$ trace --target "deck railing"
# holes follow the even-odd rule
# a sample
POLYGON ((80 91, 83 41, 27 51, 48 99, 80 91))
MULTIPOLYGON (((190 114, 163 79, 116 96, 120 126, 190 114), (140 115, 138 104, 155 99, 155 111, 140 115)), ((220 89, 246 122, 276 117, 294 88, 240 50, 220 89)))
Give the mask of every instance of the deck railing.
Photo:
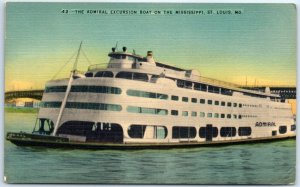
MULTIPOLYGON (((196 82, 200 81, 200 82, 211 85, 219 87, 227 87, 225 88, 241 91, 245 91, 246 89, 248 93, 256 94, 265 92, 258 90, 252 90, 243 88, 243 86, 238 84, 228 82, 215 79, 201 76, 196 75, 192 74, 187 81, 196 82)), ((102 70, 108 68, 119 68, 121 64, 117 63, 101 63, 103 64, 98 64, 92 65, 88 67, 88 71, 95 70, 102 70)), ((135 69, 138 67, 131 64, 133 63, 131 63, 127 65, 132 65, 131 67, 135 69)), ((157 66, 153 66, 153 68, 158 68, 157 66)), ((176 74, 176 71, 173 72, 171 72, 176 74)), ((272 94, 270 95, 277 96, 273 94, 272 94)), ((182 75, 181 71, 180 74, 181 75, 182 75)))
MULTIPOLYGON (((199 81, 199 80, 204 82, 213 84, 214 85, 224 86, 225 85, 232 87, 241 87, 241 85, 236 84, 227 82, 225 81, 221 81, 216 79, 204 77, 203 76, 199 76, 191 75, 198 78, 196 79, 199 79, 194 81, 199 81)), ((95 70, 99 70, 109 68, 116 68, 120 67, 120 64, 118 63, 100 63, 102 64, 97 64, 91 65, 88 67, 88 71, 95 70)))
POLYGON ((100 69, 104 69, 108 67, 108 63, 100 63, 102 64, 97 64, 91 65, 88 67, 88 71, 100 69))
POLYGON ((239 88, 242 86, 240 85, 224 81, 216 80, 218 79, 209 78, 201 76, 198 76, 198 77, 201 82, 203 81, 203 82, 218 86, 226 86, 230 87, 239 88))

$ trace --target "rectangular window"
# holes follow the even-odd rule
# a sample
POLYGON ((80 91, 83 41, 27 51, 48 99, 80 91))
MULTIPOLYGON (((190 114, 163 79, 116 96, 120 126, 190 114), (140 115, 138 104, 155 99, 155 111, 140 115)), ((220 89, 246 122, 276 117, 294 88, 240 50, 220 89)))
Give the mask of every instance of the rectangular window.
POLYGON ((219 114, 217 113, 215 113, 214 116, 214 118, 219 118, 219 114))
POLYGON ((208 104, 211 105, 212 105, 212 100, 208 100, 208 104))
POLYGON ((177 96, 172 95, 171 98, 171 100, 178 101, 179 99, 179 97, 177 96))
POLYGON ((168 115, 168 110, 162 109, 155 109, 155 114, 162 115, 168 115))
POLYGON ((200 90, 203 91, 207 91, 207 85, 201 84, 200 85, 200 90))
POLYGON ((188 116, 188 111, 182 111, 182 116, 188 116))
POLYGON ((188 97, 182 97, 182 101, 184 102, 188 102, 188 97))
POLYGON ((225 114, 221 114, 221 118, 225 118, 225 114))
POLYGON ((178 110, 171 110, 171 115, 178 116, 178 110))
POLYGON ((221 103, 221 106, 225 106, 225 102, 223 100, 221 103))
MULTIPOLYGON (((70 92, 83 92, 100 93, 117 94, 121 94, 121 89, 116 87, 99 86, 95 86, 89 85, 91 86, 85 86, 73 85, 71 88, 70 92)), ((53 92, 65 92, 67 88, 67 86, 53 86, 49 87, 46 87, 45 90, 46 93, 53 92)))
POLYGON ((251 127, 239 127, 238 130, 238 135, 241 136, 250 136, 252 131, 251 127))
POLYGON ((182 127, 174 126, 172 129, 172 137, 173 139, 186 138, 195 138, 197 133, 197 132, 196 128, 192 127, 182 127))
POLYGON ((208 124, 207 127, 200 127, 199 132, 199 137, 202 138, 210 137, 210 138, 214 137, 214 138, 218 136, 218 128, 216 127, 208 127, 208 124))
POLYGON ((212 113, 207 113, 207 117, 210 118, 212 118, 212 113))
POLYGON ((237 107, 237 103, 233 103, 233 107, 237 107))
POLYGON ((164 109, 148 108, 140 107, 132 106, 128 106, 127 108, 127 112, 134 113, 140 113, 151 114, 162 115, 166 115, 168 114, 168 110, 164 109))
POLYGON ((237 119, 237 115, 235 113, 233 116, 234 119, 237 119))
POLYGON ((166 99, 164 100, 168 99, 168 95, 159 93, 149 92, 141 91, 137 90, 133 90, 129 89, 128 91, 127 89, 127 95, 132 96, 140 97, 151 98, 162 99, 166 99))
POLYGON ((200 117, 205 117, 205 113, 204 112, 200 112, 200 117))
POLYGON ((242 108, 242 104, 239 104, 239 107, 242 108))
POLYGON ((221 138, 222 137, 232 137, 236 136, 236 128, 234 127, 222 127, 220 131, 221 138))
POLYGON ((242 119, 242 116, 240 115, 237 116, 239 117, 237 118, 242 119))
POLYGON ((218 87, 212 86, 208 86, 208 92, 215 93, 220 93, 220 88, 218 87))
POLYGON ((230 119, 231 118, 231 114, 227 114, 227 118, 230 119))
POLYGON ((197 116, 197 112, 192 111, 191 116, 196 117, 197 116))
POLYGON ((229 95, 232 96, 232 92, 233 94, 232 90, 227 89, 223 88, 221 88, 221 94, 225 95, 229 95))
POLYGON ((291 131, 295 131, 296 129, 296 125, 291 125, 291 131))
POLYGON ((182 80, 177 80, 177 86, 181 88, 184 88, 184 81, 182 80))
POLYGON ((121 111, 122 109, 121 105, 108 104, 104 103, 90 103, 74 102, 67 102, 65 107, 68 108, 86 109, 98 110, 102 110, 117 111, 121 111))
POLYGON ((44 91, 46 92, 44 93, 55 92, 65 92, 67 88, 67 86, 48 86, 50 87, 46 87, 44 91))
POLYGON ((143 138, 144 136, 145 131, 147 126, 145 125, 131 125, 130 127, 129 125, 128 131, 128 135, 132 138, 143 138))
POLYGON ((215 101, 215 105, 219 105, 219 101, 215 101))
POLYGON ((194 85, 194 89, 197 90, 203 91, 207 91, 207 85, 202 84, 198 83, 195 83, 194 85))
POLYGON ((205 99, 200 99, 200 103, 203 104, 205 104, 205 99))
POLYGON ((229 101, 227 104, 228 107, 231 107, 232 105, 231 101, 230 103, 229 101))
POLYGON ((193 98, 191 99, 192 103, 197 103, 197 99, 195 98, 193 98))
POLYGON ((61 106, 61 102, 41 102, 40 105, 41 108, 60 108, 61 106))
POLYGON ((155 114, 156 112, 157 111, 153 108, 148 108, 140 107, 141 114, 142 113, 151 114, 155 114))

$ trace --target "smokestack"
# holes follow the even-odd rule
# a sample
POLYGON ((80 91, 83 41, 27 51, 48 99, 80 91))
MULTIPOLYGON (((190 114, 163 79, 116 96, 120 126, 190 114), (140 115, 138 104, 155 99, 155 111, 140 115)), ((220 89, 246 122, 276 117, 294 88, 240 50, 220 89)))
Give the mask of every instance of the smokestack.
POLYGON ((148 51, 147 53, 147 57, 152 57, 153 56, 153 52, 152 51, 148 51))
POLYGON ((148 51, 147 54, 147 61, 151 63, 155 64, 155 62, 153 58, 153 54, 152 51, 148 51))

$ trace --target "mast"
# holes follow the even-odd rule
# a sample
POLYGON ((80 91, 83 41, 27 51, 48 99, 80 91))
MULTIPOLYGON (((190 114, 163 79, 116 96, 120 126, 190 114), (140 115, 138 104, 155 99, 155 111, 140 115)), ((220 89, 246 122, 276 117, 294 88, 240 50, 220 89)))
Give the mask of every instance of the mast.
POLYGON ((82 43, 82 41, 81 41, 77 54, 74 65, 73 66, 73 70, 72 70, 73 72, 74 74, 77 69, 77 65, 80 54, 82 43))
POLYGON ((53 132, 53 134, 51 135, 55 136, 57 132, 57 129, 61 119, 63 111, 65 107, 68 97, 69 94, 71 89, 71 85, 74 78, 73 77, 76 72, 77 68, 77 65, 79 57, 82 44, 82 41, 81 41, 77 54, 73 67, 72 71, 71 72, 69 80, 66 91, 64 98, 62 102, 58 117, 56 122, 55 125, 53 132))

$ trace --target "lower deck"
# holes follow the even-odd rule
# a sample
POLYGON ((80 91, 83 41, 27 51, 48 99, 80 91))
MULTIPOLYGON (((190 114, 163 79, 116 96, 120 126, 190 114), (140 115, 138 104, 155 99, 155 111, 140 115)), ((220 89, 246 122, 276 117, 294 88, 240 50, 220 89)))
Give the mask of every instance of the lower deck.
POLYGON ((284 136, 282 135, 270 137, 252 138, 235 140, 217 141, 210 141, 202 142, 188 141, 176 143, 114 143, 92 142, 79 142, 71 141, 67 138, 60 137, 56 136, 42 135, 31 134, 22 132, 18 133, 12 133, 7 133, 6 139, 16 145, 21 146, 33 146, 55 148, 65 148, 88 149, 95 149, 99 150, 106 149, 130 149, 134 150, 139 149, 160 149, 183 148, 196 147, 219 146, 223 146, 236 144, 255 143, 261 143, 265 142, 282 140, 287 139, 296 138, 296 135, 288 136, 284 136))
MULTIPOLYGON (((220 125, 216 124, 194 125, 151 125, 135 123, 134 124, 126 123, 121 125, 121 123, 115 123, 91 121, 66 121, 57 129, 56 137, 59 137, 65 138, 73 142, 78 142, 85 143, 89 142, 94 143, 108 143, 131 144, 160 144, 194 142, 197 143, 224 142, 241 141, 252 139, 283 137, 290 137, 296 135, 296 124, 284 125, 280 125, 276 126, 275 123, 257 123, 253 125, 239 125, 228 124, 220 125)), ((48 135, 48 137, 55 137, 49 135, 53 135, 53 127, 54 125, 52 121, 47 119, 40 119, 38 124, 34 127, 33 135, 48 135)))

